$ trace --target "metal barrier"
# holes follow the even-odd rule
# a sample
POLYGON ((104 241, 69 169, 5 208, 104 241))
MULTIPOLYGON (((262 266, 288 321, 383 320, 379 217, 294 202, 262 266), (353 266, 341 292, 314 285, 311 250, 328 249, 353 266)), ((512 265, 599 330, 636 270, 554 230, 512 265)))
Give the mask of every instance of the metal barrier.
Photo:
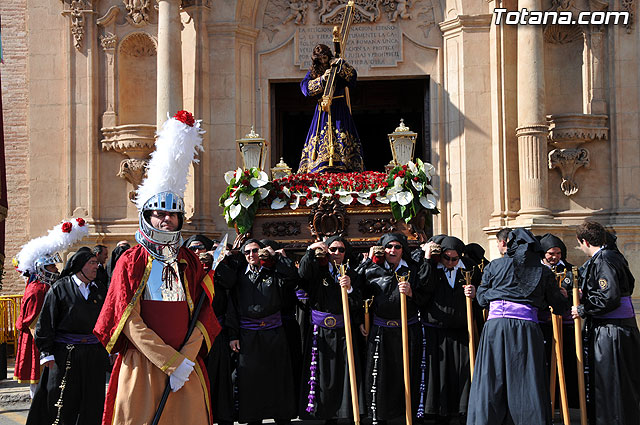
POLYGON ((15 355, 17 347, 19 332, 15 325, 17 318, 20 313, 22 295, 10 295, 6 296, 0 296, 0 344, 5 343, 12 348, 11 354, 15 355))

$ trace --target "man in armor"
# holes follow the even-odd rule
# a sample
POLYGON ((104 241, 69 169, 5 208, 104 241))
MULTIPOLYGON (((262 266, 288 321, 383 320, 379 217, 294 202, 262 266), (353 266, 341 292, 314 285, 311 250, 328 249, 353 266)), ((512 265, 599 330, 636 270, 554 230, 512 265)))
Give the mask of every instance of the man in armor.
POLYGON ((154 416, 168 380, 173 393, 169 396, 159 424, 187 423, 192 424, 211 424, 209 386, 204 359, 220 329, 211 306, 214 291, 211 276, 206 274, 197 256, 182 245, 181 230, 184 220, 184 202, 181 194, 185 191, 189 165, 202 142, 200 127, 189 113, 181 110, 175 117, 166 121, 158 135, 156 150, 149 164, 148 177, 138 189, 139 229, 135 236, 139 244, 124 253, 115 266, 105 304, 94 331, 109 353, 119 353, 110 379, 103 423, 149 423, 154 416), (196 317, 194 308, 204 290, 209 298, 196 317), (196 320, 193 332, 186 342, 187 331, 192 320, 196 320))

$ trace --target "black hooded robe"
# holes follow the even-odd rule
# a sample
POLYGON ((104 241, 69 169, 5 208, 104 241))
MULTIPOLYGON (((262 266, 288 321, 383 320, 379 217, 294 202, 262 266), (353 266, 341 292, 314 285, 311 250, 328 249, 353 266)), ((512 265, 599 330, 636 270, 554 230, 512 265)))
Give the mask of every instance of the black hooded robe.
POLYGON ((246 273, 247 262, 237 261, 237 267, 230 267, 222 262, 216 270, 216 277, 227 281, 226 285, 233 288, 230 292, 231 301, 227 315, 227 325, 230 340, 239 340, 240 347, 237 370, 238 410, 238 421, 243 423, 272 418, 279 420, 292 419, 296 414, 295 409, 294 386, 289 348, 285 332, 282 326, 271 329, 261 330, 243 329, 240 325, 241 317, 261 319, 282 311, 284 292, 294 288, 297 277, 297 271, 293 263, 285 257, 280 257, 272 268, 263 267, 254 283, 246 273))
MULTIPOLYGON (((549 377, 545 364, 544 345, 542 333, 537 323, 533 321, 503 317, 488 320, 485 324, 480 340, 469 398, 467 418, 467 425, 535 424, 540 425, 550 425, 552 421, 550 408, 549 377)), ((481 285, 478 289, 476 299, 484 309, 493 301, 507 301, 539 308, 547 304, 552 306, 557 314, 562 314, 568 307, 568 300, 562 296, 551 271, 540 263, 540 245, 527 230, 517 229, 510 233, 507 256, 493 261, 485 267, 481 285)))
MULTIPOLYGON (((328 420, 353 417, 345 331, 344 327, 329 328, 318 326, 316 340, 318 351, 315 375, 315 394, 312 413, 305 411, 309 403, 312 348, 314 338, 313 331, 314 327, 311 323, 306 334, 301 386, 300 418, 328 420)), ((343 314, 341 289, 335 278, 329 271, 328 265, 323 266, 317 261, 313 252, 308 250, 301 260, 299 269, 300 285, 309 295, 308 305, 314 310, 341 315, 343 314)), ((347 271, 353 290, 348 296, 350 307, 352 334, 358 391, 359 410, 362 415, 366 414, 364 407, 364 396, 362 385, 358 352, 359 315, 355 312, 363 302, 358 287, 358 275, 352 268, 347 271)))
POLYGON ((54 422, 59 411, 55 405, 60 398, 60 387, 62 380, 66 376, 59 423, 81 425, 101 425, 105 394, 106 373, 108 366, 108 354, 100 342, 69 344, 56 341, 63 334, 74 334, 78 336, 93 337, 92 332, 105 299, 107 289, 105 283, 99 280, 94 281, 95 286, 91 288, 89 298, 85 299, 71 275, 80 270, 93 254, 84 252, 76 255, 78 267, 74 267, 71 260, 71 267, 62 272, 67 275, 54 283, 46 295, 42 311, 35 330, 35 341, 42 356, 53 355, 56 363, 50 368, 45 367, 34 396, 26 423, 30 425, 49 425, 54 422))
POLYGON ((640 355, 640 336, 635 317, 623 318, 606 318, 598 317, 616 310, 620 305, 620 298, 630 296, 634 288, 634 278, 629 269, 627 261, 617 249, 605 247, 593 256, 585 265, 585 278, 583 282, 582 305, 577 308, 581 317, 586 317, 585 330, 585 363, 587 367, 587 395, 589 424, 594 425, 637 425, 640 421, 640 366, 638 362, 640 355))

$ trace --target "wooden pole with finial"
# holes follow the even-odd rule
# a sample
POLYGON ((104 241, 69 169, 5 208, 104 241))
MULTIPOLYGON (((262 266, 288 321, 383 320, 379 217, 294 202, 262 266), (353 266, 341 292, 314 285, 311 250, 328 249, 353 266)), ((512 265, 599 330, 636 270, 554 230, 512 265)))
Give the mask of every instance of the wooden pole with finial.
MULTIPOLYGON (((349 378, 350 382, 353 417, 355 425, 360 425, 360 420, 359 403, 358 396, 353 346, 351 328, 350 314, 347 287, 341 286, 342 305, 345 328, 345 336, 347 348, 347 354, 349 378)), ((337 266, 340 276, 345 276, 348 268, 348 261, 347 264, 341 264, 337 266)))
MULTIPOLYGON (((403 369, 404 381, 405 403, 405 417, 406 425, 412 425, 411 391, 410 382, 409 336, 408 331, 407 304, 407 297, 405 293, 400 293, 401 321, 402 336, 403 356, 403 369)), ((398 283, 409 282, 409 272, 405 275, 398 275, 396 272, 396 276, 398 283)))
MULTIPOLYGON (((574 324, 576 356, 579 395, 580 415, 581 425, 587 425, 587 417, 586 394, 584 378, 584 357, 582 341, 582 322, 580 317, 574 318, 574 324)), ((578 284, 578 272, 575 266, 572 268, 573 280, 573 304, 576 308, 580 304, 580 300, 578 284)))
MULTIPOLYGON (((470 366, 470 383, 473 378, 474 372, 476 351, 475 328, 475 324, 473 315, 473 311, 472 298, 465 296, 466 306, 467 319, 468 337, 468 343, 470 366)), ((461 270, 466 283, 466 285, 471 285, 471 281, 473 274, 473 270, 469 271, 465 270, 461 270)))
MULTIPOLYGON (((555 376, 557 367, 557 375, 559 383, 560 393, 561 409, 564 425, 570 425, 570 419, 567 396, 563 357, 562 326, 563 323, 561 315, 552 314, 551 318, 553 330, 553 343, 552 368, 551 372, 552 374, 551 387, 552 415, 554 414, 555 390, 556 381, 555 376), (555 356, 555 364, 553 361, 555 356)), ((557 272, 554 267, 554 272, 559 286, 561 286, 562 281, 566 275, 566 270, 562 272, 557 272)))

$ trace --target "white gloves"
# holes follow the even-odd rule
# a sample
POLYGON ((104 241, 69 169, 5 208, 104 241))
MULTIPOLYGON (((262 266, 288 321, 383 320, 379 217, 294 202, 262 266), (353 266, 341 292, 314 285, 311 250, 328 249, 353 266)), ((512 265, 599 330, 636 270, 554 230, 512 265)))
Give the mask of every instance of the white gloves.
POLYGON ((195 363, 186 358, 183 361, 170 376, 170 385, 173 392, 177 391, 189 380, 188 378, 191 372, 193 371, 195 363))

